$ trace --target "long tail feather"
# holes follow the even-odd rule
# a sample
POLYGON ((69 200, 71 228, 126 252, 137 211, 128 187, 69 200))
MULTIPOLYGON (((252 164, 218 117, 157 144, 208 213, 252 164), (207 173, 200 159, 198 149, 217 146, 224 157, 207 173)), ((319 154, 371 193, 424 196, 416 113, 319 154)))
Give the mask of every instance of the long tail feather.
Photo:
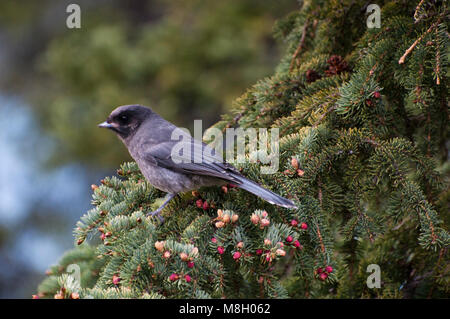
POLYGON ((236 175, 232 177, 234 177, 242 183, 237 185, 238 187, 243 189, 263 199, 272 204, 292 209, 296 209, 298 207, 290 200, 285 198, 278 195, 271 191, 264 188, 258 184, 241 176, 236 175))

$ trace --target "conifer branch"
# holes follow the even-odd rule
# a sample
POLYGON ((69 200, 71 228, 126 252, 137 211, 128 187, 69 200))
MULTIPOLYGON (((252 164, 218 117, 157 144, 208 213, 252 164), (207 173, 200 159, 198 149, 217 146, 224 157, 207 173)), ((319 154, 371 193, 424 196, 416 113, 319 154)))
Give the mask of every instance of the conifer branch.
POLYGON ((423 34, 417 39, 414 42, 405 52, 400 59, 399 58, 398 64, 402 64, 404 63, 406 58, 414 49, 422 40, 423 38, 436 28, 439 23, 440 23, 440 19, 439 19, 431 25, 424 34, 423 34))
POLYGON ((294 63, 296 63, 297 58, 300 53, 302 50, 303 49, 306 38, 307 30, 309 24, 309 20, 307 18, 303 26, 301 39, 300 40, 299 44, 296 49, 291 59, 291 62, 289 67, 289 71, 292 71, 294 66, 294 63))

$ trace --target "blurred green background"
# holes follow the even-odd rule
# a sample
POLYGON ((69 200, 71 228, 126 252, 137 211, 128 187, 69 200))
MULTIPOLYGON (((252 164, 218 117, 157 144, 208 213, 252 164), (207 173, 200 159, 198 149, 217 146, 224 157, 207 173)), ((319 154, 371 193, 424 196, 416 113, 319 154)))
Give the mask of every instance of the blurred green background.
POLYGON ((283 45, 272 40, 272 28, 275 21, 299 7, 295 0, 255 0, 121 1, 117 0, 77 1, 46 0, 42 1, 19 1, 1 0, 0 5, 0 135, 2 178, 0 188, 0 298, 29 298, 49 265, 56 262, 64 250, 73 245, 72 230, 75 222, 90 206, 90 185, 99 181, 104 175, 112 174, 120 163, 131 158, 114 134, 96 128, 117 105, 141 103, 150 106, 162 116, 180 126, 192 129, 194 119, 202 119, 204 129, 220 119, 220 114, 226 113, 233 100, 258 79, 270 75, 279 58, 283 45), (71 2, 81 6, 81 29, 68 29, 66 8, 71 2))

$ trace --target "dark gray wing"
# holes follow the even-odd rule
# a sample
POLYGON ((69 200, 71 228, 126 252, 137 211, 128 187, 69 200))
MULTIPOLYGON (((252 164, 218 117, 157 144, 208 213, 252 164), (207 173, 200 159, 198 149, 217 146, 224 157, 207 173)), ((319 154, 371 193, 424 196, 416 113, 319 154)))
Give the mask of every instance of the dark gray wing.
POLYGON ((252 181, 243 176, 231 165, 223 161, 221 156, 215 154, 214 149, 207 145, 194 139, 190 136, 185 136, 184 142, 171 140, 157 143, 152 145, 146 144, 140 148, 140 154, 149 164, 161 167, 184 174, 200 175, 214 177, 236 184, 237 186, 254 194, 273 204, 288 208, 297 208, 295 204, 288 199, 284 198, 252 181))
POLYGON ((190 138, 185 141, 173 141, 163 142, 144 150, 143 158, 154 165, 172 170, 180 173, 209 176, 220 178, 241 185, 241 181, 235 177, 241 175, 233 166, 223 161, 222 157, 217 154, 213 148, 199 141, 190 138))

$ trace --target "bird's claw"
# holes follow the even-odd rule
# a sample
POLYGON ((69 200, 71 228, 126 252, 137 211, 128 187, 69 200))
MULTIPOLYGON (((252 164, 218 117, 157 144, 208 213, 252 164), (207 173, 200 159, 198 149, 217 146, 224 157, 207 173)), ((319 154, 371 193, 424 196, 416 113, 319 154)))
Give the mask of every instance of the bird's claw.
POLYGON ((164 203, 156 210, 152 212, 147 213, 147 216, 151 216, 153 217, 156 215, 159 219, 162 225, 164 223, 164 219, 160 214, 161 212, 164 208, 169 202, 172 198, 176 196, 176 193, 172 194, 170 193, 166 195, 164 203))
POLYGON ((146 214, 147 217, 152 216, 150 217, 155 217, 155 215, 157 216, 160 221, 162 225, 164 222, 164 218, 160 215, 160 211, 159 210, 155 210, 157 211, 150 212, 146 214))

